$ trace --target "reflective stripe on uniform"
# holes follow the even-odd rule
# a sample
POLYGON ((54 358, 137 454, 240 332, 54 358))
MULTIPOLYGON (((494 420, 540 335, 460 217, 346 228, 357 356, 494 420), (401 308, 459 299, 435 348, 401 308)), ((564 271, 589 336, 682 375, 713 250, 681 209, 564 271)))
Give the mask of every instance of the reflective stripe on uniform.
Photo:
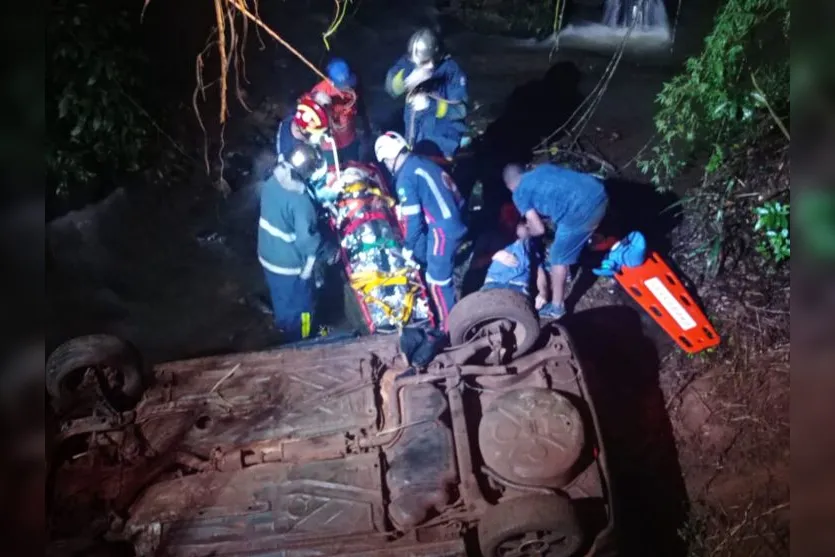
POLYGON ((437 102, 436 113, 436 117, 440 119, 444 118, 447 114, 449 106, 449 104, 446 100, 438 99, 437 102))
POLYGON ((452 277, 446 278, 448 279, 442 281, 434 278, 427 272, 426 275, 426 279, 427 283, 440 286, 444 286, 450 284, 452 280, 452 277))
POLYGON ((447 204, 443 198, 439 189, 438 185, 432 177, 424 170, 419 168, 420 169, 415 170, 415 174, 421 177, 425 180, 437 203, 441 211, 441 215, 443 219, 447 219, 452 216, 451 212, 447 204))
POLYGON ((405 69, 402 69, 393 76, 391 83, 392 92, 399 96, 405 91, 405 69))
POLYGON ((309 276, 312 271, 315 260, 315 256, 308 256, 305 263, 304 267, 302 270, 301 274, 309 276))
POLYGON ((308 312, 303 312, 301 315, 301 334, 303 339, 310 337, 311 327, 311 314, 308 312))
POLYGON ((401 206, 400 211, 403 216, 412 216, 420 214, 421 209, 420 205, 410 205, 406 206, 401 206))
POLYGON ((259 221, 259 226, 271 235, 280 239, 285 242, 290 243, 295 242, 297 236, 293 233, 288 233, 281 230, 274 226, 262 216, 259 221))
POLYGON ((265 269, 276 274, 288 276, 296 276, 301 274, 302 270, 301 268, 289 268, 277 266, 270 263, 266 261, 263 257, 259 256, 259 261, 265 269))
POLYGON ((438 228, 432 228, 433 238, 433 255, 437 256, 441 256, 445 254, 446 240, 445 235, 442 229, 438 228))

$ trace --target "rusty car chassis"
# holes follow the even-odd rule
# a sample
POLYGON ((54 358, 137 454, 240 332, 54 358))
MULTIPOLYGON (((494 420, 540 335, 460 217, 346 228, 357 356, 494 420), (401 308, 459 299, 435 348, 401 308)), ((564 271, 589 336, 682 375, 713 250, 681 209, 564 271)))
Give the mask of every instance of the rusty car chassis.
POLYGON ((98 403, 87 415, 70 414, 62 419, 53 457, 50 553, 56 555, 93 555, 71 549, 89 548, 91 538, 102 544, 127 543, 135 555, 208 556, 366 556, 539 555, 555 557, 609 554, 613 547, 613 519, 605 458, 594 410, 581 369, 564 328, 554 324, 543 326, 537 344, 526 354, 513 358, 506 349, 506 327, 494 324, 469 341, 441 352, 421 374, 409 374, 395 335, 167 363, 153 368, 153 385, 129 411, 98 403))

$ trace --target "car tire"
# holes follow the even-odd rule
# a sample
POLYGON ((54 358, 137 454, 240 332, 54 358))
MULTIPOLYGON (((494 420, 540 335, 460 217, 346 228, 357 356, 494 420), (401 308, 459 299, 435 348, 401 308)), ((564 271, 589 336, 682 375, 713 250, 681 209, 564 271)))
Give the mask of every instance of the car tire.
POLYGON ((511 358, 520 356, 532 348, 539 336, 540 326, 537 314, 527 296, 509 289, 492 289, 472 293, 461 300, 453 307, 447 319, 447 327, 449 332, 450 344, 454 346, 466 343, 476 337, 481 328, 493 322, 504 320, 510 321, 513 325, 513 332, 516 344, 508 354, 511 358))
POLYGON ((522 555, 525 548, 535 550, 532 554, 548 557, 573 557, 583 545, 582 530, 570 498, 560 495, 541 495, 537 494, 510 499, 488 509, 480 521, 478 528, 479 544, 483 557, 499 557, 510 553, 522 555))
POLYGON ((118 411, 129 410, 138 402, 145 390, 147 384, 141 357, 137 349, 129 343, 113 335, 96 334, 79 337, 62 344, 51 353, 46 363, 46 389, 51 398, 53 407, 59 415, 74 407, 79 400, 79 392, 72 387, 77 385, 90 368, 97 369, 108 368, 117 372, 118 383, 108 395, 108 402, 118 411))

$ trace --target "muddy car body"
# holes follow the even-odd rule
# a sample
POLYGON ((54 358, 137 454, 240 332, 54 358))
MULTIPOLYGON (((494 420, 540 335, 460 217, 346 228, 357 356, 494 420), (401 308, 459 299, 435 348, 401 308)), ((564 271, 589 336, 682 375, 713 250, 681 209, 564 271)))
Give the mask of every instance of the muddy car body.
MULTIPOLYGON (((592 401, 566 331, 558 325, 540 326, 523 314, 525 299, 513 292, 491 291, 467 297, 450 320, 451 337, 457 344, 437 356, 421 374, 409 373, 396 336, 381 336, 161 364, 152 369, 154 382, 132 409, 122 411, 107 403, 92 416, 65 411, 53 458, 52 552, 66 555, 80 532, 106 540, 128 540, 137 555, 365 556, 426 555, 490 555, 608 555, 613 543, 613 516, 605 457, 592 401), (512 305, 520 319, 487 319, 486 303, 498 301, 499 314, 512 305)), ((48 373, 79 366, 84 359, 67 357, 68 349, 48 364, 48 373)))

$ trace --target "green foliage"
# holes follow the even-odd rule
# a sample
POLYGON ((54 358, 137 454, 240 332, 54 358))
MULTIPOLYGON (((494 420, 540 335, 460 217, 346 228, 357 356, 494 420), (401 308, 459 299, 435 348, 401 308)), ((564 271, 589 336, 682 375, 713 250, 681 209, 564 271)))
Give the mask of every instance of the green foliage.
POLYGON ((790 205, 774 201, 770 201, 754 209, 757 219, 753 230, 760 233, 762 238, 756 249, 763 257, 776 263, 790 258, 790 251, 789 216, 790 205))
POLYGON ((144 159, 150 124, 135 99, 141 97, 144 82, 142 74, 147 63, 140 49, 130 46, 131 23, 138 20, 138 13, 112 7, 111 2, 75 3, 70 0, 58 0, 51 8, 48 30, 47 114, 52 123, 47 155, 49 193, 65 198, 72 194, 84 194, 122 172, 138 170, 144 159))
POLYGON ((767 133, 775 123, 768 109, 769 105, 777 110, 786 109, 789 96, 789 67, 788 44, 789 9, 788 0, 728 0, 717 15, 713 29, 706 39, 703 53, 686 61, 685 71, 666 83, 656 99, 658 111, 654 120, 659 140, 652 148, 650 157, 639 161, 639 170, 648 175, 657 187, 664 188, 680 173, 692 156, 701 153, 709 154, 704 172, 711 174, 722 168, 743 148, 767 133))

